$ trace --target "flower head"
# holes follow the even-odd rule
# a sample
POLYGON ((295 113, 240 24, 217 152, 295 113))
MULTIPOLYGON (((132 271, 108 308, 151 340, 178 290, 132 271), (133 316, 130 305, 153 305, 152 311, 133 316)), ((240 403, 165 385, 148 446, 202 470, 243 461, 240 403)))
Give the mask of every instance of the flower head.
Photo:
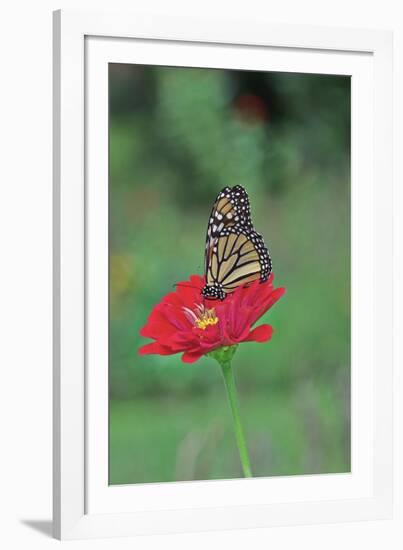
POLYGON ((271 338, 274 329, 269 325, 265 324, 252 328, 259 319, 284 294, 285 288, 273 288, 273 273, 265 283, 256 281, 247 287, 239 287, 222 301, 206 300, 200 295, 205 283, 203 276, 192 275, 189 281, 178 283, 176 291, 168 294, 153 309, 145 325, 139 333, 143 336, 155 341, 139 348, 140 355, 153 354, 168 355, 183 352, 182 361, 189 363, 197 361, 201 356, 223 347, 231 346, 250 341, 265 342, 271 338))

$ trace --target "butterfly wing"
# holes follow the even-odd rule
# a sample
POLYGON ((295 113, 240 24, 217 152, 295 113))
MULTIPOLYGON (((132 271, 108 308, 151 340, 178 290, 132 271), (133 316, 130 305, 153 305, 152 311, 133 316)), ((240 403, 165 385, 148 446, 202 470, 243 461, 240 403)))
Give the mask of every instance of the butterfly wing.
POLYGON ((213 287, 218 283, 225 294, 233 292, 238 286, 242 286, 259 279, 263 282, 267 279, 271 271, 272 264, 270 256, 262 238, 260 234, 253 230, 228 228, 222 231, 217 239, 211 253, 211 257, 206 272, 206 287, 213 287))
POLYGON ((232 188, 226 186, 217 196, 212 209, 207 229, 205 255, 205 270, 207 274, 208 265, 211 261, 211 256, 218 237, 225 229, 234 228, 239 228, 251 229, 252 225, 250 215, 250 208, 249 199, 246 191, 243 187, 238 185, 232 188))

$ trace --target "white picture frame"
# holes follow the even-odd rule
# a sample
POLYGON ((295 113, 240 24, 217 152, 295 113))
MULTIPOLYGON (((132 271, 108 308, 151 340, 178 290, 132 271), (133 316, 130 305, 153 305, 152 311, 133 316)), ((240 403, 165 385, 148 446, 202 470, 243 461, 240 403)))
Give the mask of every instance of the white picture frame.
POLYGON ((392 36, 390 32, 276 25, 261 21, 241 21, 180 17, 147 17, 143 15, 111 12, 93 13, 63 11, 54 15, 54 537, 67 539, 225 529, 386 518, 392 514, 392 285, 384 283, 386 267, 392 264, 392 84, 392 36), (177 483, 109 487, 107 481, 107 289, 107 97, 106 63, 110 62, 161 64, 345 74, 352 76, 352 469, 350 474, 177 483))

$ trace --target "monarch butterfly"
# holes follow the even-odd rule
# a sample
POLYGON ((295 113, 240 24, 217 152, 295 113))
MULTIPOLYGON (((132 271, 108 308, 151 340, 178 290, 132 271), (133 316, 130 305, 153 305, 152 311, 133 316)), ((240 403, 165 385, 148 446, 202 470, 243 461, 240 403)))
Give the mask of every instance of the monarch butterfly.
POLYGON ((251 220, 249 199, 246 191, 242 186, 238 185, 232 188, 226 187, 219 193, 214 203, 207 228, 205 255, 205 275, 206 283, 201 293, 206 299, 217 299, 224 300, 227 294, 232 292, 238 287, 252 282, 258 279, 262 282, 266 281, 272 269, 272 262, 268 251, 261 235, 255 231, 251 220))

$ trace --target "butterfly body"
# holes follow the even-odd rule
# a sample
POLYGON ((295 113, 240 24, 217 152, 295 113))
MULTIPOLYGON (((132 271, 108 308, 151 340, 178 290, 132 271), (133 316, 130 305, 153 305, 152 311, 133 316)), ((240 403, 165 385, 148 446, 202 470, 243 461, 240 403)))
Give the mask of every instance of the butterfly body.
POLYGON ((206 283, 202 291, 202 297, 209 299, 225 299, 226 295, 234 291, 237 287, 249 284, 258 279, 263 283, 268 277, 272 268, 272 264, 270 256, 261 235, 255 231, 251 220, 249 199, 246 190, 238 185, 232 188, 226 186, 217 196, 210 216, 207 230, 205 256, 205 273, 206 283))

